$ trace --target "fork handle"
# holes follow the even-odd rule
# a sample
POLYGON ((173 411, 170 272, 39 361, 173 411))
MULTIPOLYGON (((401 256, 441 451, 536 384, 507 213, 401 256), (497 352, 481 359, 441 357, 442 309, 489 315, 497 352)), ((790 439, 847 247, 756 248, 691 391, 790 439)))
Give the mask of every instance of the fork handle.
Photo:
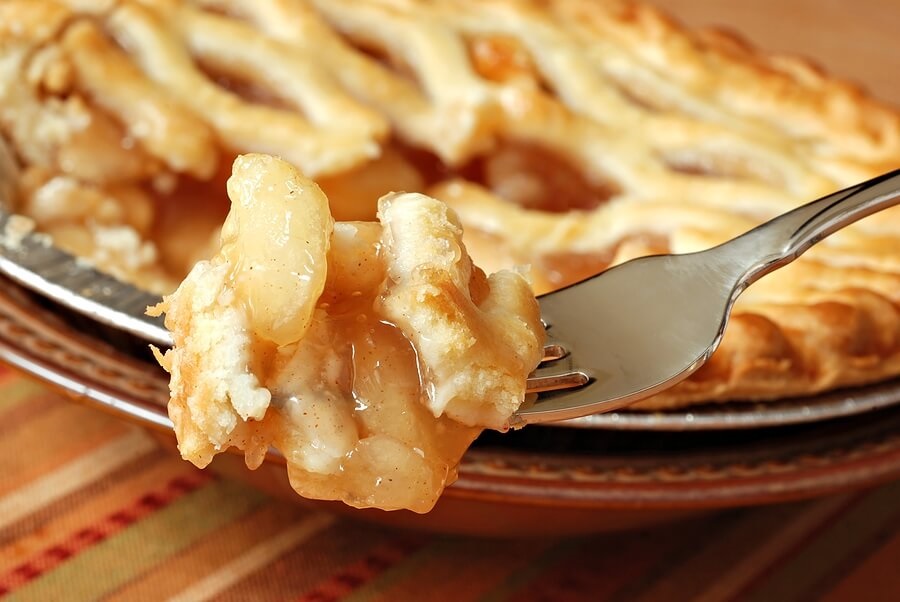
POLYGON ((765 259, 750 267, 744 277, 746 285, 797 258, 812 246, 833 233, 867 216, 900 203, 900 168, 867 181, 834 193, 802 206, 761 225, 732 242, 749 248, 756 257, 764 255, 765 259))

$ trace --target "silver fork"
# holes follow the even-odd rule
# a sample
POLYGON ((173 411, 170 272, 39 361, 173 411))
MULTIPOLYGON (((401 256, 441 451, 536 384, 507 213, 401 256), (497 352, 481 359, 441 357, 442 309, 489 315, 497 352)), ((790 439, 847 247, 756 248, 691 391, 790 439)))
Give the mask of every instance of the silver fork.
MULTIPOLYGON (((529 399, 511 419, 512 426, 563 420, 617 409, 659 392, 688 377, 708 359, 721 340, 732 305, 740 293, 759 277, 787 264, 828 235, 868 215, 900 202, 900 170, 822 198, 778 217, 730 241, 706 251, 683 255, 665 255, 636 259, 538 299, 548 335, 542 363, 527 380, 529 399)), ((91 319, 165 348, 172 340, 161 319, 145 316, 145 308, 158 302, 159 297, 96 270, 83 261, 54 247, 46 236, 25 230, 21 218, 9 212, 9 192, 1 184, 10 181, 12 165, 0 144, 0 272, 28 288, 91 319)))
POLYGON ((513 418, 513 426, 563 420, 618 409, 659 392, 683 380, 705 363, 721 342, 731 309, 738 296, 757 279, 793 261, 809 248, 836 231, 874 213, 900 203, 900 169, 824 197, 775 218, 719 246, 692 254, 651 256, 632 260, 568 287, 538 298, 549 339, 544 361, 529 380, 529 390, 539 392, 538 399, 524 405, 513 418))

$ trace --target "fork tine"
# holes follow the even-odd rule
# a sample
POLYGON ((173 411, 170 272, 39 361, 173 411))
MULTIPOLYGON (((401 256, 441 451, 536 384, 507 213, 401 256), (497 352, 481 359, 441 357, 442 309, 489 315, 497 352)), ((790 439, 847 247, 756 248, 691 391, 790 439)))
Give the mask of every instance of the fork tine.
POLYGON ((581 372, 575 371, 567 371, 563 372, 540 374, 535 374, 527 379, 527 393, 538 393, 570 389, 580 387, 588 383, 590 380, 589 376, 581 372))
POLYGON ((544 346, 543 353, 542 362, 549 362, 561 359, 568 355, 568 350, 560 344, 548 344, 544 346))
POLYGON ((553 343, 545 347, 545 359, 529 376, 527 383, 528 392, 548 392, 556 390, 574 388, 586 384, 589 380, 589 376, 572 363, 568 350, 562 345, 553 343))
POLYGON ((531 374, 527 380, 527 393, 542 393, 575 388, 585 385, 590 380, 589 376, 573 368, 570 361, 559 362, 569 356, 569 349, 552 335, 551 325, 542 318, 542 322, 547 332, 541 363, 531 374))
POLYGON ((542 324, 544 325, 546 336, 543 352, 542 362, 550 362, 562 359, 569 355, 569 350, 563 342, 559 340, 553 335, 552 326, 545 321, 542 316, 542 324))

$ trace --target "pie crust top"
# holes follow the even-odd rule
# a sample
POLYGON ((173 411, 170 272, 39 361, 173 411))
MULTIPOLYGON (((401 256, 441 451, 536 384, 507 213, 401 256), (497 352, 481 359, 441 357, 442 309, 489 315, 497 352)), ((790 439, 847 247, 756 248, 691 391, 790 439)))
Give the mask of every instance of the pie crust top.
MULTIPOLYGON (((528 263, 537 291, 550 290, 638 255, 704 249, 802 203, 900 166, 900 113, 799 59, 762 54, 733 36, 713 31, 687 31, 652 8, 622 0, 9 0, 0 4, 0 131, 19 161, 19 206, 62 246, 90 258, 105 269, 158 291, 171 291, 198 258, 211 257, 227 204, 221 191, 232 157, 248 151, 279 155, 320 184, 339 220, 374 220, 378 198, 392 191, 423 192, 452 206, 465 229, 468 252, 487 271, 528 263)), ((640 404, 648 409, 705 401, 777 398, 900 375, 900 209, 881 212, 826 239, 793 264, 756 284, 740 298, 721 348, 703 369, 679 386, 640 404)))

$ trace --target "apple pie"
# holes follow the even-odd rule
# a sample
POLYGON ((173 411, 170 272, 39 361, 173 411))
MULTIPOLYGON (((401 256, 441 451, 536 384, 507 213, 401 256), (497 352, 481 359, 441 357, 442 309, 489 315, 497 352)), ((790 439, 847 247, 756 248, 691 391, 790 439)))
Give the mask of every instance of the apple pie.
MULTIPOLYGON (((623 0, 7 0, 0 4, 0 131, 19 159, 19 207, 62 246, 152 290, 170 292, 198 259, 211 257, 228 205, 222 192, 231 162, 238 153, 259 152, 280 156, 319 183, 337 220, 374 221, 379 210, 376 200, 393 191, 421 192, 449 204, 464 227, 467 252, 488 271, 529 264, 536 291, 549 291, 641 254, 702 250, 809 200, 900 166, 900 113, 796 58, 762 54, 730 34, 686 30, 650 7, 623 0)), ((772 399, 883 379, 900 374, 900 210, 881 212, 829 238, 792 265, 754 285, 739 301, 721 348, 704 368, 684 383, 639 405, 651 409, 708 401, 772 399)))

